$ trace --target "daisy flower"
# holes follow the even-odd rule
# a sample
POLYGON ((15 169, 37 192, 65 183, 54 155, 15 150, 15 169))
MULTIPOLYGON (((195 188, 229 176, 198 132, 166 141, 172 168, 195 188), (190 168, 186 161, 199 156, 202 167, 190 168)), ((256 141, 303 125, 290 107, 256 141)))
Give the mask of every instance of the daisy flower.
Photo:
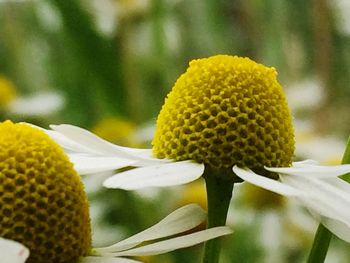
POLYGON ((91 244, 91 229, 88 202, 81 179, 62 149, 46 134, 38 129, 26 124, 15 124, 10 121, 0 122, 0 238, 0 253, 7 263, 24 262, 29 251, 17 243, 18 241, 30 250, 28 262, 43 263, 66 263, 78 260, 83 263, 114 262, 139 262, 122 257, 127 256, 154 255, 198 244, 207 240, 231 233, 229 227, 218 227, 178 237, 171 237, 192 229, 203 222, 206 218, 206 213, 197 205, 191 204, 178 209, 155 225, 129 238, 107 247, 101 248, 93 248, 91 244), (171 238, 165 240, 142 246, 142 242, 155 240, 167 237, 171 238), (15 243, 4 239, 16 240, 15 243))
MULTIPOLYGON (((70 125, 51 125, 52 130, 45 131, 64 148, 80 174, 93 174, 129 167, 117 172, 103 183, 105 187, 132 190, 147 187, 162 187, 183 184, 193 181, 202 176, 206 179, 208 195, 219 197, 224 191, 228 197, 225 202, 231 198, 233 183, 245 181, 277 193, 296 198, 321 220, 331 230, 342 239, 350 241, 350 199, 350 186, 337 176, 350 172, 350 165, 322 166, 311 160, 293 162, 295 146, 294 135, 291 113, 282 89, 277 80, 277 71, 246 58, 224 55, 218 55, 208 58, 193 60, 185 73, 181 75, 168 95, 158 117, 152 149, 137 149, 118 146, 105 141, 86 130, 70 125)), ((216 205, 209 200, 209 213, 216 205)))

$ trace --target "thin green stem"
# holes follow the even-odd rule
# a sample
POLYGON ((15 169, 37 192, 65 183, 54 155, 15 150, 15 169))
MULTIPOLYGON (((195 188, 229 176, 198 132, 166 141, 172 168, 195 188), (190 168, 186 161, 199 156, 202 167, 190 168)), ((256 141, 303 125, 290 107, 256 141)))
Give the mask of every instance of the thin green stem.
MULTIPOLYGON (((317 230, 314 240, 312 248, 310 252, 309 257, 307 262, 310 263, 320 263, 324 262, 325 259, 327 254, 330 242, 333 235, 330 231, 321 224, 320 224, 317 230)), ((342 164, 349 164, 350 162, 350 137, 349 137, 342 161, 342 164)), ((349 177, 350 179, 349 174, 341 177, 344 181, 350 182, 349 177)))
MULTIPOLYGON (((230 202, 232 196, 232 192, 234 183, 233 179, 229 177, 223 177, 222 174, 215 174, 215 172, 209 171, 211 172, 206 171, 204 176, 206 183, 208 206, 208 221, 207 228, 226 225, 227 214, 230 202)), ((219 259, 221 246, 220 242, 221 240, 217 238, 206 242, 204 249, 203 259, 203 263, 215 263, 219 262, 219 259)))
MULTIPOLYGON (((347 142, 347 146, 344 153, 342 161, 342 164, 350 164, 350 135, 347 142)), ((342 178, 342 179, 350 183, 350 174, 346 174, 340 177, 342 178)))
POLYGON ((330 242, 332 237, 332 233, 326 228, 321 224, 319 224, 314 240, 313 246, 310 252, 309 257, 307 262, 310 263, 321 263, 325 260, 330 242))

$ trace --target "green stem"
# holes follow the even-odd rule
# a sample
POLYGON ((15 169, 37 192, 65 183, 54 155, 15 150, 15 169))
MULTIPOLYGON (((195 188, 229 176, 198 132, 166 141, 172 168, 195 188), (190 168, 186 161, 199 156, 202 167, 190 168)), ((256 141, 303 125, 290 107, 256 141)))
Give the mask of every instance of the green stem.
MULTIPOLYGON (((347 145, 343 156, 342 163, 343 164, 350 164, 350 135, 347 142, 347 145)), ((346 175, 342 175, 341 178, 346 181, 350 183, 350 174, 344 174, 346 175)))
POLYGON ((320 263, 324 262, 332 236, 332 233, 326 228, 321 224, 319 224, 314 240, 313 246, 310 252, 309 257, 307 262, 310 263, 320 263))
MULTIPOLYGON (((209 171, 211 172, 205 171, 204 178, 206 182, 207 195, 208 205, 208 221, 207 228, 222 226, 226 224, 226 219, 229 206, 232 195, 232 192, 234 183, 233 179, 228 176, 223 177, 223 174, 218 174, 215 172, 209 171)), ((206 242, 205 244, 203 258, 203 263, 215 263, 219 262, 220 250, 221 246, 220 239, 215 239, 206 242)))
MULTIPOLYGON (((306 262, 311 263, 321 263, 325 260, 331 239, 333 235, 330 231, 321 224, 320 224, 318 228, 315 236, 313 245, 309 255, 308 261, 306 262)), ((350 137, 349 137, 342 161, 342 164, 349 164, 350 162, 350 137)), ((349 178, 349 174, 341 177, 344 181, 350 182, 349 178)))

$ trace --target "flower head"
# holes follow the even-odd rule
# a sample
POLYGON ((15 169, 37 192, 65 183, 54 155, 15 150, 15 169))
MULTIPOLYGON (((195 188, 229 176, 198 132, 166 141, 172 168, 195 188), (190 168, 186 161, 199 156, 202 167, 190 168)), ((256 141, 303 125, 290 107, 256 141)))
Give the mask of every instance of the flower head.
POLYGON ((158 116, 155 136, 153 142, 153 152, 156 157, 177 160, 193 160, 199 163, 203 163, 211 168, 222 169, 231 168, 235 165, 261 170, 265 166, 271 167, 290 166, 294 151, 294 135, 290 111, 281 87, 276 79, 277 73, 275 69, 266 67, 247 58, 219 55, 208 58, 191 61, 186 73, 180 76, 166 100, 158 116))
POLYGON ((29 252, 18 244, 7 239, 14 240, 21 243, 31 251, 27 262, 44 263, 66 263, 70 262, 95 263, 101 262, 101 257, 113 258, 113 262, 140 262, 126 259, 119 257, 126 256, 154 255, 201 243, 207 240, 232 233, 228 227, 219 227, 197 232, 192 234, 168 239, 145 246, 134 248, 144 242, 179 234, 194 228, 205 220, 206 214, 202 209, 193 204, 180 208, 152 227, 129 238, 105 248, 91 248, 91 234, 88 202, 81 179, 63 150, 46 134, 41 130, 24 123, 15 124, 10 121, 6 121, 0 124, 0 256, 11 259, 7 263, 24 262, 29 252), (23 255, 15 254, 19 251, 23 251, 23 255))
POLYGON ((315 214, 333 232, 339 237, 350 242, 350 212, 346 208, 350 206, 349 184, 337 177, 350 172, 350 165, 322 166, 313 161, 292 162, 294 147, 294 135, 290 112, 281 88, 276 79, 276 71, 245 58, 219 55, 205 59, 196 60, 190 63, 189 69, 179 78, 167 99, 158 117, 156 132, 153 142, 153 149, 137 149, 118 146, 105 141, 86 130, 69 125, 51 125, 52 130, 45 131, 65 149, 80 174, 90 174, 116 170, 124 167, 135 168, 118 171, 104 182, 105 187, 132 190, 148 187, 162 187, 183 184, 196 180, 205 173, 205 169, 216 170, 214 174, 223 173, 226 177, 228 173, 252 184, 285 196, 294 197, 315 214), (274 179, 267 178, 272 174, 274 179))
POLYGON ((26 245, 31 251, 29 262, 68 262, 77 259, 81 256, 87 255, 91 247, 90 221, 88 203, 80 177, 76 172, 61 148, 56 144, 44 133, 25 124, 17 124, 7 121, 0 124, 0 205, 0 236, 18 241, 26 245))

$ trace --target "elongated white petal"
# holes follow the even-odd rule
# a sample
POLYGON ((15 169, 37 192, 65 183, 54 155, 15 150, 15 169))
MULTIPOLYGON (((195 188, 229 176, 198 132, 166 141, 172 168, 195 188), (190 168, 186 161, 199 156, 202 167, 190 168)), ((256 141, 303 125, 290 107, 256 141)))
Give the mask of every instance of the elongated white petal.
POLYGON ((116 257, 91 257, 92 256, 88 257, 80 258, 79 263, 143 263, 140 261, 124 258, 116 257))
POLYGON ((97 136, 89 131, 79 127, 71 125, 65 124, 59 125, 49 125, 53 130, 59 132, 67 138, 72 140, 77 143, 85 146, 91 149, 96 153, 108 155, 117 155, 121 153, 125 153, 125 152, 118 150, 116 146, 109 142, 97 136))
POLYGON ((350 229, 349 224, 345 224, 342 222, 336 221, 328 218, 322 217, 321 219, 321 223, 327 228, 335 235, 339 238, 345 241, 350 243, 350 229))
POLYGON ((239 177, 245 181, 255 185, 274 192, 282 195, 291 196, 297 196, 304 195, 303 193, 296 188, 272 179, 262 176, 258 175, 250 170, 248 169, 243 169, 236 166, 233 167, 233 172, 239 177))
POLYGON ((268 167, 265 167, 265 169, 273 172, 293 175, 300 176, 311 176, 321 178, 330 178, 339 176, 350 172, 350 166, 349 164, 345 165, 329 166, 325 166, 310 164, 300 164, 300 163, 295 167, 276 167, 272 168, 268 167))
POLYGON ((321 222, 332 232, 340 238, 348 242, 350 241, 350 211, 343 208, 350 207, 350 195, 348 191, 343 191, 342 187, 337 187, 344 184, 341 179, 335 178, 322 180, 311 178, 287 176, 283 179, 292 185, 309 192, 309 198, 298 198, 300 202, 304 204, 312 214, 316 214, 316 217, 321 219, 321 222))
POLYGON ((115 157, 103 157, 99 156, 95 157, 85 155, 77 154, 68 154, 70 160, 74 165, 75 170, 82 175, 114 170, 128 166, 132 166, 137 162, 134 160, 127 159, 115 157))
POLYGON ((14 241, 6 239, 0 237, 0 260, 1 262, 16 263, 24 263, 29 256, 29 250, 24 246, 21 243, 14 241))
POLYGON ((125 172, 119 173, 107 179, 103 184, 106 188, 118 188, 128 190, 132 190, 139 189, 147 187, 163 187, 184 184, 193 181, 197 179, 203 174, 204 170, 204 165, 195 163, 191 161, 179 161, 181 162, 176 162, 159 165, 152 166, 133 169, 125 172))
POLYGON ((52 130, 48 130, 35 125, 34 124, 22 122, 23 123, 35 128, 36 128, 44 132, 48 135, 67 152, 89 153, 94 153, 96 152, 92 152, 87 148, 75 142, 56 131, 52 130))
MULTIPOLYGON (((350 219, 350 209, 344 209, 344 207, 350 207, 350 193, 343 190, 329 183, 330 179, 326 180, 328 181, 312 178, 292 176, 286 176, 281 179, 288 184, 298 188, 300 190, 308 193, 308 197, 301 197, 300 199, 310 210, 314 211, 322 216, 328 217, 328 218, 343 222, 349 225, 350 219)), ((338 178, 333 178, 334 181, 338 180, 342 180, 338 178)))
POLYGON ((157 163, 164 162, 169 162, 169 160, 159 159, 151 157, 151 149, 139 149, 119 146, 111 143, 105 140, 86 130, 72 125, 63 124, 61 125, 51 125, 50 127, 54 130, 62 134, 69 139, 87 148, 92 152, 99 154, 124 158, 129 158, 133 160, 137 160, 145 162, 153 162, 157 163))
POLYGON ((325 171, 321 171, 324 167, 316 165, 310 162, 298 163, 295 168, 274 168, 269 170, 276 172, 283 171, 280 175, 280 179, 282 183, 257 175, 247 169, 246 170, 234 167, 233 171, 241 178, 256 185, 283 195, 291 195, 298 199, 303 205, 309 209, 312 214, 317 214, 317 217, 336 235, 346 241, 350 241, 350 210, 346 208, 350 207, 350 185, 336 176, 349 169, 345 166, 329 167, 325 171), (298 174, 292 173, 286 173, 284 169, 291 169, 298 170, 298 174), (312 174, 316 171, 320 171, 320 175, 312 174), (328 170, 333 176, 327 175, 328 170), (301 173, 302 169, 306 174, 301 173), (296 191, 297 194, 292 193, 296 191))
POLYGON ((336 225, 337 224, 342 223, 340 224, 348 225, 349 228, 348 220, 347 222, 347 220, 341 212, 340 214, 338 209, 332 206, 332 202, 328 202, 322 203, 322 201, 321 200, 313 199, 306 199, 304 200, 299 200, 314 216, 317 219, 324 218, 322 217, 328 218, 328 221, 334 221, 336 225))
POLYGON ((350 193, 350 183, 339 178, 327 178, 323 180, 329 184, 333 185, 333 186, 346 192, 346 193, 350 193))
POLYGON ((67 152, 85 153, 96 154, 96 152, 91 150, 91 149, 75 142, 72 140, 66 137, 60 133, 56 131, 50 130, 45 130, 46 133, 58 144, 67 152))
POLYGON ((116 256, 140 256, 155 255, 165 253, 182 248, 184 248, 199 244, 208 240, 216 238, 222 236, 230 234, 233 232, 229 227, 223 226, 221 227, 217 227, 201 231, 195 233, 158 242, 149 245, 143 246, 129 250, 124 251, 110 254, 116 256))
POLYGON ((307 160, 293 162, 292 165, 294 167, 296 167, 306 165, 319 165, 319 162, 315 160, 309 159, 305 159, 307 160))
POLYGON ((136 246, 143 242, 157 239, 177 234, 182 233, 193 228, 197 226, 201 223, 206 219, 206 212, 197 205, 195 204, 191 204, 180 208, 176 210, 155 225, 139 233, 128 238, 109 247, 95 249, 98 253, 107 253, 116 252, 128 249, 136 246))

